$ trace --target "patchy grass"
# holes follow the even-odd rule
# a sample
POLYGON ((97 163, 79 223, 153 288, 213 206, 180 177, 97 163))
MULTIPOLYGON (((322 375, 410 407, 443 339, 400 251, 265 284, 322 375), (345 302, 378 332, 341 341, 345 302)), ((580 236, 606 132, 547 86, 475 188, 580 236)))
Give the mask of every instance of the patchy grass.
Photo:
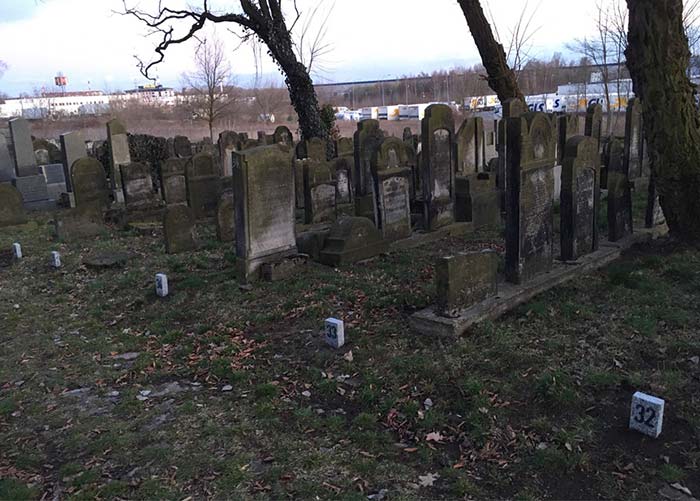
POLYGON ((475 235, 472 239, 448 239, 412 250, 395 252, 364 264, 334 269, 312 264, 291 280, 241 290, 234 278, 232 250, 209 239, 200 252, 166 257, 160 238, 118 231, 83 244, 54 243, 49 237, 48 217, 40 215, 27 226, 0 229, 0 247, 21 241, 26 258, 0 273, 0 444, 0 500, 61 496, 74 499, 280 498, 362 499, 385 488, 392 499, 460 498, 563 499, 579 498, 650 499, 666 482, 679 482, 698 493, 700 367, 692 359, 700 354, 698 299, 700 292, 700 253, 691 249, 657 246, 633 250, 620 261, 542 295, 498 321, 481 324, 457 341, 435 340, 410 332, 408 316, 433 301, 433 262, 438 255, 501 244, 498 234, 475 235), (667 398, 664 434, 656 441, 626 430, 630 397, 638 389, 667 398), (95 248, 127 250, 132 255, 125 268, 96 272, 82 266, 82 258, 95 248), (348 345, 338 352, 324 346, 320 331, 324 317, 344 318, 348 345), (155 297, 153 276, 163 270, 169 274, 172 295, 162 301, 155 297), (56 272, 48 268, 49 251, 60 250, 66 267, 56 272))

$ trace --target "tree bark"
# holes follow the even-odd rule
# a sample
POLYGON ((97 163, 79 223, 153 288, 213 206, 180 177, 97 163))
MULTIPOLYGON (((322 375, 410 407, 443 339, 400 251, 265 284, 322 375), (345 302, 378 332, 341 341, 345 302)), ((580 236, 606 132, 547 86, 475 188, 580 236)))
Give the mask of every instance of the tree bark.
POLYGON ((497 95, 502 104, 507 100, 516 98, 524 101, 524 97, 518 85, 515 73, 509 66, 503 46, 495 39, 491 27, 486 18, 479 0, 458 0, 480 54, 482 62, 487 72, 489 86, 497 95))
POLYGON ((628 47, 626 51, 627 62, 633 81, 635 94, 642 102, 643 122, 648 144, 653 160, 651 164, 657 185, 661 205, 672 235, 676 238, 696 244, 700 242, 700 123, 695 105, 692 83, 687 76, 690 54, 683 24, 683 0, 627 0, 630 15, 629 22, 628 47))

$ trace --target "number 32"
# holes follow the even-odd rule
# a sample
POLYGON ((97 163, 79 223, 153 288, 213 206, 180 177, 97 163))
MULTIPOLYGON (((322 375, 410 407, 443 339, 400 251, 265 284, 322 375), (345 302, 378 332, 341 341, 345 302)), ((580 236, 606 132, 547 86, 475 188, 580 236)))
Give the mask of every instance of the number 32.
POLYGON ((649 427, 654 427, 655 425, 656 411, 652 408, 648 408, 642 405, 637 405, 636 407, 638 414, 633 419, 638 423, 643 424, 649 427), (647 418, 644 417, 648 414, 647 418))

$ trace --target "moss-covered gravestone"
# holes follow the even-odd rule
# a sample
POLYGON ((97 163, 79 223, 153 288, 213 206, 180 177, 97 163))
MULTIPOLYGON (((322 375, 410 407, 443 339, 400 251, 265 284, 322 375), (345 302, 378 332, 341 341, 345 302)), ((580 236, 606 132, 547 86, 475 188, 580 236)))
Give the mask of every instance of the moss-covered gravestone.
POLYGON ((445 105, 429 105, 422 121, 422 156, 421 175, 423 198, 423 209, 424 225, 426 230, 432 231, 454 222, 454 199, 455 195, 454 184, 454 120, 451 108, 445 105))
POLYGON ((26 223, 26 218, 22 203, 22 198, 20 193, 16 188, 11 185, 3 182, 0 186, 0 227, 22 224, 26 223))
POLYGON ((118 120, 113 119, 107 123, 107 130, 109 153, 108 175, 113 198, 116 203, 123 204, 124 202, 120 166, 131 163, 131 157, 126 127, 118 120))
POLYGON ((460 312, 481 301, 493 296, 497 295, 497 284, 498 254, 490 249, 486 251, 463 253, 439 259, 436 264, 436 292, 437 314, 450 318, 458 316, 460 312))
POLYGON ((193 152, 192 145, 188 137, 184 136, 176 136, 173 140, 173 147, 174 153, 177 158, 187 158, 192 156, 193 152))
POLYGON ((607 167, 607 181, 608 197, 607 202, 608 236, 609 241, 616 242, 632 234, 633 228, 632 202, 630 181, 627 170, 628 163, 625 158, 623 145, 618 139, 614 139, 607 145, 608 150, 606 156, 608 162, 607 167))
POLYGON ((562 168, 561 211, 560 227, 561 243, 561 258, 565 261, 572 261, 598 249, 598 209, 600 201, 600 157, 598 151, 598 142, 594 137, 577 136, 568 140, 562 168))
POLYGON ((309 159, 303 161, 304 208, 306 224, 313 224, 336 221, 336 184, 330 164, 324 160, 320 161, 309 159))
POLYGON ((372 172, 375 184, 374 191, 376 198, 375 221, 384 239, 388 241, 393 241, 409 237, 412 233, 410 207, 410 181, 411 171, 407 164, 406 146, 403 141, 395 137, 390 137, 383 140, 372 161, 372 172))
POLYGON ((336 200, 338 205, 352 204, 353 200, 352 181, 353 160, 351 156, 340 156, 332 161, 333 171, 335 172, 336 186, 336 200))
POLYGON ((166 251, 169 254, 191 251, 196 250, 197 247, 194 235, 195 223, 195 218, 193 212, 189 207, 182 205, 174 205, 167 208, 164 215, 163 227, 166 251))
POLYGON ((342 217, 332 226, 331 231, 325 242, 325 245, 320 255, 320 261, 324 264, 331 266, 343 265, 371 258, 388 251, 388 243, 382 237, 380 233, 371 220, 361 217, 342 217))
POLYGON ((192 208, 195 218, 200 219, 214 216, 218 202, 220 187, 220 182, 213 156, 208 153, 201 153, 192 157, 186 167, 187 197, 189 206, 192 208))
POLYGON ((600 148, 600 145, 602 136, 603 118, 603 107, 599 104, 591 104, 587 109, 584 135, 592 138, 597 141, 600 148))
POLYGON ((555 143, 550 120, 545 113, 538 112, 530 112, 521 117, 507 119, 508 160, 506 186, 506 277, 508 281, 518 284, 528 281, 536 275, 550 270, 553 264, 553 210, 555 143))
POLYGON ((484 126, 482 117, 471 117, 464 120, 456 135, 456 176, 466 176, 471 175, 483 170, 484 164, 484 126))
POLYGON ((274 262, 296 253, 295 204, 295 192, 293 175, 290 166, 292 159, 292 150, 282 145, 272 145, 239 152, 233 153, 233 171, 236 230, 236 253, 239 259, 239 273, 243 281, 251 281, 259 278, 261 265, 266 262, 274 262))
POLYGON ((357 130, 354 135, 354 163, 355 167, 353 173, 354 189, 358 215, 363 215, 372 216, 372 208, 373 204, 372 195, 372 185, 371 162, 374 155, 384 138, 384 135, 377 120, 363 120, 357 124, 357 130))
POLYGON ((276 144, 282 144, 288 147, 292 148, 294 145, 294 139, 292 134, 289 128, 285 126, 278 126, 275 130, 273 134, 274 142, 276 144))
POLYGON ((189 161, 188 159, 174 158, 169 158, 161 166, 160 178, 161 186, 161 192, 163 199, 167 205, 187 204, 187 190, 185 172, 186 165, 189 161))
POLYGON ((231 176, 232 172, 232 153, 238 150, 239 141, 239 137, 237 133, 232 131, 225 131, 220 134, 218 140, 218 147, 222 169, 222 175, 225 177, 231 176))
POLYGON ((31 135, 31 129, 28 121, 24 118, 18 117, 10 120, 9 125, 14 154, 15 166, 17 177, 34 176, 40 174, 37 165, 31 135))
POLYGON ((485 228, 497 228, 501 222, 500 195, 495 182, 495 174, 480 172, 468 176, 456 178, 456 192, 455 217, 458 222, 471 222, 475 230, 485 228))
POLYGON ((217 237, 220 242, 230 242, 235 240, 235 210, 232 192, 224 192, 221 196, 217 208, 216 227, 217 237))
POLYGON ((160 201, 158 195, 154 192, 150 166, 146 164, 134 162, 120 167, 125 202, 128 209, 134 209, 139 210, 149 208, 157 207, 160 201))
POLYGON ((61 162, 63 166, 66 183, 66 188, 69 192, 73 192, 72 181, 70 173, 72 165, 79 159, 87 157, 86 145, 81 133, 82 132, 76 131, 63 134, 60 136, 61 148, 61 162))
POLYGON ((88 210, 101 211, 107 208, 110 203, 110 191, 102 164, 96 159, 88 157, 77 159, 73 164, 71 170, 72 181, 75 198, 76 208, 88 210))

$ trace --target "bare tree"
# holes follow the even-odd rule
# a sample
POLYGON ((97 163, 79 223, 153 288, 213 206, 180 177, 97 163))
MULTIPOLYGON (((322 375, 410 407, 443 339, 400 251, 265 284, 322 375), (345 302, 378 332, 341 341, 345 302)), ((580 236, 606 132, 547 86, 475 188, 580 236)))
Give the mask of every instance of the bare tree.
POLYGON ((210 138, 214 141, 214 125, 228 110, 235 101, 235 96, 231 95, 232 91, 232 71, 227 59, 223 44, 218 38, 204 39, 197 47, 194 58, 195 70, 184 75, 183 79, 188 88, 187 104, 191 107, 194 116, 203 120, 208 124, 210 138))
MULTIPOLYGON (((308 68, 300 61, 296 53, 292 33, 301 16, 295 0, 291 4, 292 11, 291 22, 287 21, 281 0, 238 0, 239 11, 219 12, 211 8, 209 0, 197 0, 202 6, 180 9, 164 6, 169 0, 159 0, 158 12, 150 13, 127 5, 128 0, 123 0, 123 14, 133 16, 149 27, 150 33, 161 37, 155 49, 157 57, 149 63, 139 62, 141 72, 147 77, 152 68, 164 60, 166 51, 173 45, 184 43, 197 36, 207 23, 226 23, 237 26, 242 30, 241 39, 245 41, 256 38, 266 45, 269 54, 284 75, 291 101, 298 116, 303 139, 315 137, 327 138, 328 133, 321 119, 318 100, 308 68)), ((170 0, 170 4, 176 3, 170 0)))
POLYGON ((332 3, 328 9, 324 12, 325 0, 320 0, 307 16, 303 16, 298 35, 294 37, 294 43, 297 55, 300 61, 308 70, 312 75, 318 78, 327 73, 329 69, 326 64, 326 59, 332 50, 333 46, 328 40, 328 22, 336 3, 332 3))
POLYGON ((272 117, 276 117, 289 102, 288 97, 285 93, 284 88, 272 81, 268 81, 263 86, 257 86, 254 90, 254 106, 258 116, 266 121, 272 121, 272 117))

